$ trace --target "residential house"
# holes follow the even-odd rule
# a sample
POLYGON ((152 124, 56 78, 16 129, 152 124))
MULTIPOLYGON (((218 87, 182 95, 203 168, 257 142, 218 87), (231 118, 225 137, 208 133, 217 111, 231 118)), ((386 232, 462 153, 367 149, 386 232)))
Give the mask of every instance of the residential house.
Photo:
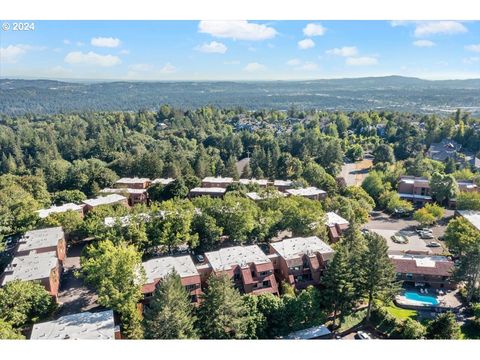
POLYGON ((16 248, 15 256, 26 256, 33 252, 34 253, 38 254, 42 253, 55 252, 56 256, 62 264, 66 256, 66 244, 64 232, 62 227, 54 227, 52 228, 47 228, 29 231, 27 232, 20 238, 16 248))
POLYGON ((119 204, 124 206, 128 206, 128 200, 125 196, 118 194, 112 194, 104 196, 100 196, 94 199, 88 199, 83 201, 83 204, 85 204, 84 211, 87 212, 99 206, 119 204))
POLYGON ((390 260, 394 264, 396 271, 398 280, 409 286, 424 286, 438 288, 454 289, 456 286, 452 278, 452 273, 454 266, 454 262, 444 256, 418 255, 402 254, 400 255, 389 255, 390 260))
POLYGON ((462 145, 459 144, 453 140, 448 139, 444 139, 440 142, 431 144, 427 153, 427 157, 433 160, 444 162, 449 158, 453 159, 462 166, 469 165, 476 169, 480 169, 480 159, 476 157, 474 153, 462 149, 462 145))
POLYGON ((306 187, 308 188, 290 189, 286 189, 285 192, 290 195, 293 196, 299 196, 310 199, 315 200, 323 200, 326 198, 327 194, 324 190, 319 189, 315 187, 306 187))
POLYGON ((37 253, 33 251, 25 256, 16 256, 6 268, 3 274, 0 278, 0 286, 3 286, 10 282, 15 280, 28 281, 33 281, 38 282, 43 285, 48 292, 54 297, 57 298, 59 287, 60 277, 62 270, 62 266, 57 256, 55 251, 37 253))
POLYGON ((166 257, 154 258, 142 263, 145 270, 147 281, 142 288, 142 292, 144 295, 147 303, 152 296, 159 282, 166 276, 174 271, 180 276, 181 282, 182 284, 190 295, 192 303, 198 304, 200 294, 202 293, 201 286, 201 281, 200 276, 190 256, 170 256, 166 257))
POLYGON ((279 281, 284 281, 294 286, 298 289, 302 289, 310 285, 320 285, 321 278, 328 265, 328 261, 333 258, 334 250, 328 245, 316 236, 310 237, 304 237, 290 238, 270 244, 271 262, 272 260, 279 281))
POLYGON ((32 340, 107 340, 120 339, 120 326, 115 326, 114 315, 112 310, 97 312, 84 312, 67 315, 58 318, 58 319, 46 322, 34 324, 30 338, 32 340))
POLYGON ((45 218, 52 214, 59 213, 63 213, 69 211, 77 212, 79 214, 83 217, 83 209, 84 205, 79 205, 72 203, 68 203, 58 206, 53 205, 49 208, 36 211, 40 218, 45 218))
POLYGON ((122 178, 116 181, 115 183, 115 187, 118 188, 141 189, 146 189, 150 186, 151 182, 151 180, 147 178, 141 178, 135 177, 133 178, 122 178))
POLYGON ((235 181, 234 180, 234 179, 230 177, 205 177, 202 181, 202 187, 205 188, 226 188, 235 181))
POLYGON ((248 246, 237 246, 225 248, 215 251, 205 253, 205 257, 210 267, 211 271, 210 276, 215 275, 221 275, 225 274, 231 278, 236 288, 242 293, 248 294, 250 293, 254 294, 269 293, 278 294, 278 286, 275 278, 273 264, 264 252, 256 245, 248 246))
POLYGON ((331 242, 337 242, 340 238, 342 234, 349 226, 349 222, 345 219, 339 215, 334 212, 327 212, 326 217, 325 225, 327 226, 328 232, 329 237, 331 242))
POLYGON ((288 189, 292 188, 294 184, 293 181, 289 180, 274 180, 273 182, 273 186, 278 190, 282 192, 284 192, 288 189))

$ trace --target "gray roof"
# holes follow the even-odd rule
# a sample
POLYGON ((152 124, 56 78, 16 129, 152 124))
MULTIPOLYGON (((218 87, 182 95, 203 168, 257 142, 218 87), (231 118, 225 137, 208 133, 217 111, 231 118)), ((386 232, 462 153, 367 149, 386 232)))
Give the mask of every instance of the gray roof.
POLYGON ((27 251, 57 246, 59 241, 64 238, 64 233, 62 227, 54 227, 52 228, 48 228, 36 230, 29 231, 19 240, 19 244, 18 251, 27 251))
POLYGON ((73 203, 68 203, 58 206, 53 206, 49 208, 36 211, 38 214, 40 218, 45 218, 51 214, 56 213, 62 213, 70 210, 71 211, 82 211, 83 207, 82 205, 78 205, 73 203))
POLYGON ((286 190, 287 193, 294 196, 313 196, 317 195, 326 194, 327 193, 323 190, 319 189, 315 187, 309 187, 305 188, 295 189, 290 189, 286 190))
POLYGON ((50 252, 40 253, 31 252, 29 255, 15 257, 5 270, 3 280, 0 285, 2 286, 12 281, 17 280, 27 281, 44 279, 50 277, 51 270, 58 265, 58 261, 55 250, 50 252))
POLYGON ((30 339, 39 340, 96 340, 110 340, 114 339, 115 329, 114 318, 112 309, 100 312, 83 312, 64 316, 52 321, 34 324, 30 339))
POLYGON ((239 265, 244 267, 251 263, 258 264, 262 264, 271 262, 265 254, 257 245, 251 245, 249 246, 236 246, 227 248, 223 248, 217 251, 204 253, 207 259, 214 271, 223 271, 230 270, 234 266, 239 265))
POLYGON ((147 283, 153 283, 157 279, 162 279, 174 270, 178 273, 180 277, 186 277, 198 275, 198 271, 189 255, 185 256, 180 256, 172 257, 174 256, 155 258, 151 259, 142 263, 145 270, 147 278, 147 283))
POLYGON ((458 213, 467 220, 475 227, 479 230, 480 230, 480 211, 468 210, 457 210, 458 213))
POLYGON ((83 201, 83 203, 92 207, 103 205, 115 204, 116 203, 127 200, 126 199, 126 197, 118 194, 112 194, 105 196, 101 196, 94 199, 88 199, 83 201))
POLYGON ((285 239, 279 242, 271 243, 271 245, 280 256, 287 260, 296 259, 305 255, 310 255, 317 253, 324 255, 334 254, 334 250, 328 245, 316 236, 312 236, 310 237, 301 237, 285 239))

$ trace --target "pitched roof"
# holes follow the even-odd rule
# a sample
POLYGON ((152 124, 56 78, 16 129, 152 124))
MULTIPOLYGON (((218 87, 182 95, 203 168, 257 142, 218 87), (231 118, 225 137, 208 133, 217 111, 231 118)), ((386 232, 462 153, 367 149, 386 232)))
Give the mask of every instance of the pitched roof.
POLYGON ((19 241, 18 251, 27 251, 57 246, 59 241, 64 238, 64 233, 62 227, 53 227, 42 229, 29 231, 25 233, 19 241))
POLYGON ((296 259, 305 255, 309 255, 317 253, 324 255, 333 255, 334 251, 331 247, 321 240, 316 236, 309 237, 301 237, 285 239, 281 241, 270 244, 284 259, 288 260, 292 259, 296 259))
POLYGON ((475 227, 479 230, 480 230, 480 211, 468 210, 457 210, 458 215, 459 214, 467 220, 475 227))
POLYGON ((34 324, 30 339, 39 340, 93 340, 97 339, 99 340, 114 339, 115 328, 113 312, 112 309, 100 312, 83 312, 64 316, 52 321, 34 324))
POLYGON ((339 215, 334 212, 327 212, 326 215, 326 219, 325 224, 330 227, 333 226, 337 225, 335 224, 342 225, 349 225, 349 222, 345 219, 339 215))
POLYGON ((250 245, 248 246, 238 246, 223 248, 217 251, 209 252, 205 253, 205 256, 210 264, 214 271, 223 271, 230 270, 232 267, 237 266, 245 267, 252 263, 256 265, 259 264, 271 263, 269 258, 265 254, 257 245, 250 245))

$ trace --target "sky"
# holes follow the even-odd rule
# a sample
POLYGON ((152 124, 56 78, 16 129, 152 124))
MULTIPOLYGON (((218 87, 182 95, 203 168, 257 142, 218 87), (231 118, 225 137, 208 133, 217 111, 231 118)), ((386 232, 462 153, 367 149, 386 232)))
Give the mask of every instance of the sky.
POLYGON ((3 21, 0 33, 0 77, 65 79, 116 80, 291 80, 396 75, 419 77, 425 79, 453 79, 480 78, 480 22, 438 21, 250 21, 34 21, 34 30, 13 31, 15 21, 3 21))

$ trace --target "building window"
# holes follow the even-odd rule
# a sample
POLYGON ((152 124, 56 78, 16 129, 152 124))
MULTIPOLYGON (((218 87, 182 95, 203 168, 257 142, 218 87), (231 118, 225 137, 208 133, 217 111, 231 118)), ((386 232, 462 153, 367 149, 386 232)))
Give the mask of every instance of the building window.
POLYGON ((251 271, 251 274, 252 278, 256 277, 255 271, 251 271))
POLYGON ((259 276, 266 276, 270 274, 270 271, 262 271, 264 272, 259 272, 259 276))
POLYGON ((234 281, 238 281, 242 278, 241 277, 240 273, 235 273, 234 276, 234 281))
POLYGON ((270 287, 270 281, 263 281, 262 285, 264 286, 262 287, 270 287))
POLYGON ((406 276, 407 279, 413 279, 413 274, 411 273, 407 273, 406 276))
POLYGON ((196 289, 197 288, 197 284, 190 284, 192 285, 186 285, 185 288, 187 291, 192 291, 196 289))
POLYGON ((190 296, 191 300, 192 303, 196 303, 197 301, 197 296, 196 295, 192 295, 190 296))

